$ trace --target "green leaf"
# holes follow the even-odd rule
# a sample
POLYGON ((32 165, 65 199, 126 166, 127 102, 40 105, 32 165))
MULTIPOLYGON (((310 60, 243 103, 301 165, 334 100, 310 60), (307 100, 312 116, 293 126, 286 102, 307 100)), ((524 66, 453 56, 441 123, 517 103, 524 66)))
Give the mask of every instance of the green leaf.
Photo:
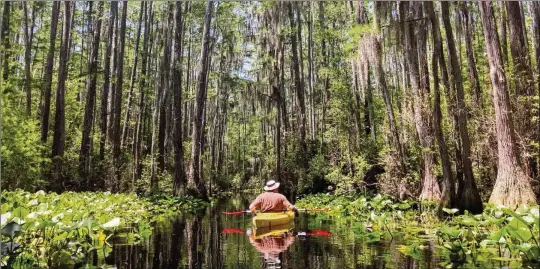
POLYGON ((20 225, 14 222, 11 222, 9 223, 1 229, 0 233, 5 236, 7 236, 11 239, 15 238, 15 236, 17 236, 22 233, 22 229, 20 225))
POLYGON ((15 217, 19 217, 20 219, 24 219, 29 213, 29 212, 26 208, 22 207, 17 207, 19 208, 14 209, 12 213, 12 216, 15 217))
POLYGON ((503 227, 503 228, 499 230, 499 231, 495 233, 490 236, 491 239, 497 242, 499 242, 501 238, 505 236, 507 228, 505 227, 503 227))
POLYGON ((452 215, 460 211, 459 210, 459 209, 454 208, 454 209, 443 208, 443 211, 447 213, 452 215))

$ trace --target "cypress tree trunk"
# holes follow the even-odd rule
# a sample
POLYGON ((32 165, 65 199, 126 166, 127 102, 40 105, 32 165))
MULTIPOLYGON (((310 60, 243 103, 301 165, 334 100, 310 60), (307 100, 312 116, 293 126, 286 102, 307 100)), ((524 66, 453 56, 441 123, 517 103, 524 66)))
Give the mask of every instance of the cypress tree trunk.
MULTIPOLYGON (((299 108, 299 114, 297 118, 299 137, 301 152, 301 164, 304 169, 308 169, 308 161, 306 155, 307 151, 306 138, 306 110, 305 105, 304 90, 301 78, 299 62, 297 36, 293 31, 290 36, 291 41, 292 59, 291 57, 293 71, 294 75, 294 86, 296 94, 296 102, 299 108)), ((293 7, 291 2, 287 3, 288 7, 289 18, 291 29, 296 29, 295 16, 294 17, 293 7)))
MULTIPOLYGON (((431 125, 431 120, 429 116, 429 76, 427 72, 426 41, 425 25, 419 21, 405 26, 406 49, 409 66, 409 72, 411 79, 411 87, 413 95, 414 109, 414 117, 417 131, 422 149, 423 164, 424 164, 422 179, 422 191, 419 199, 439 202, 441 198, 441 193, 434 173, 435 157, 433 153, 433 141, 431 125)), ((412 18, 422 18, 422 3, 417 2, 413 2, 410 10, 415 14, 412 18)))
POLYGON ((69 40, 71 32, 71 21, 72 3, 68 1, 64 1, 64 11, 63 28, 62 41, 60 51, 58 81, 56 96, 56 108, 55 115, 54 134, 52 148, 53 172, 52 174, 54 181, 53 183, 59 191, 64 188, 63 183, 62 168, 65 143, 65 83, 68 73, 68 66, 67 66, 69 50, 69 40))
POLYGON ((129 92, 124 119, 122 131, 121 146, 125 146, 128 130, 128 122, 129 122, 133 96, 134 85, 136 78, 136 74, 139 56, 139 47, 141 32, 144 7, 144 2, 141 2, 140 10, 138 20, 138 25, 136 33, 135 48, 134 53, 135 53, 131 75, 130 81, 129 92))
MULTIPOLYGON (((540 2, 533 2, 532 4, 534 24, 534 35, 533 33, 534 39, 535 55, 536 63, 536 81, 538 90, 537 95, 540 96, 540 2)), ((540 109, 537 109, 536 117, 537 119, 536 123, 537 127, 533 136, 534 141, 536 144, 540 143, 540 109)), ((536 178, 538 179, 540 176, 540 153, 536 160, 536 178)))
POLYGON ((443 52, 442 40, 440 31, 438 18, 436 16, 432 2, 425 2, 425 6, 431 23, 433 46, 433 52, 431 62, 431 66, 433 81, 433 101, 433 127, 437 141, 441 162, 443 177, 441 184, 441 207, 448 208, 455 204, 455 184, 449 156, 442 128, 442 118, 440 98, 439 71, 438 65, 439 59, 443 52))
POLYGON ((149 40, 151 36, 152 21, 149 18, 149 12, 148 3, 145 2, 144 9, 144 16, 145 26, 144 30, 143 51, 141 66, 141 74, 139 78, 139 89, 140 93, 138 105, 138 112, 134 135, 134 139, 132 148, 133 160, 132 183, 132 187, 135 187, 135 182, 140 176, 141 171, 140 166, 141 145, 142 137, 142 130, 144 126, 145 114, 146 104, 145 106, 146 94, 146 86, 149 52, 149 40))
POLYGON ((113 105, 113 120, 112 125, 113 135, 112 139, 113 147, 113 157, 116 175, 113 190, 120 191, 121 177, 122 174, 121 169, 120 151, 121 147, 121 131, 120 127, 121 117, 122 93, 123 83, 124 59, 125 37, 127 14, 127 8, 128 2, 123 0, 122 5, 122 13, 119 31, 118 32, 118 44, 116 61, 116 83, 114 88, 113 105))
POLYGON ((520 164, 517 156, 516 141, 514 134, 513 122, 506 79, 506 75, 504 71, 501 53, 492 7, 492 2, 479 2, 481 16, 483 23, 483 29, 487 51, 490 69, 490 76, 493 89, 493 101, 495 108, 496 128, 498 151, 498 166, 497 179, 492 193, 489 202, 498 205, 502 205, 510 207, 515 207, 521 204, 535 203, 535 198, 528 178, 520 164))
POLYGON ((474 50, 472 42, 472 36, 474 29, 472 26, 472 19, 469 14, 469 10, 470 6, 468 3, 461 3, 461 12, 465 20, 465 42, 467 58, 469 80, 472 88, 473 101, 477 109, 482 109, 483 105, 482 98, 482 94, 479 77, 476 65, 474 54, 474 50))
MULTIPOLYGON (((88 70, 89 76, 87 86, 87 91, 85 109, 83 124, 82 137, 79 159, 81 177, 84 178, 90 170, 91 166, 90 159, 92 151, 92 138, 91 133, 93 128, 94 118, 94 112, 96 97, 96 91, 98 62, 101 34, 101 29, 104 3, 99 1, 98 6, 98 13, 97 13, 93 36, 92 49, 89 62, 88 63, 88 70)), ((87 178, 87 187, 89 182, 87 178)))
POLYGON ((211 1, 207 1, 206 6, 201 51, 201 61, 197 84, 197 92, 195 102, 195 113, 193 118, 192 141, 192 150, 188 176, 188 191, 190 194, 198 196, 205 200, 208 200, 206 189, 203 181, 200 177, 199 170, 199 165, 201 150, 201 145, 203 138, 203 130, 204 126, 202 124, 207 92, 207 77, 211 53, 209 49, 210 43, 210 31, 213 8, 214 3, 211 1))
POLYGON ((104 81, 102 93, 101 98, 101 123, 100 151, 99 153, 101 161, 104 159, 107 136, 109 111, 109 95, 110 87, 111 65, 111 56, 113 40, 114 33, 115 23, 118 13, 118 1, 112 1, 111 3, 109 15, 110 16, 108 28, 107 39, 105 48, 104 71, 104 81))
POLYGON ((512 77, 514 81, 514 85, 517 96, 514 110, 516 123, 516 130, 519 135, 518 141, 521 145, 522 150, 518 149, 518 155, 522 156, 523 163, 526 173, 530 174, 531 158, 529 157, 531 149, 530 144, 533 134, 533 129, 530 127, 531 111, 533 111, 532 103, 535 90, 534 85, 534 79, 531 61, 529 57, 528 44, 525 36, 524 19, 522 15, 521 7, 519 2, 505 2, 509 21, 510 39, 510 50, 512 58, 513 68, 512 77), (523 154, 519 154, 520 150, 523 154))
POLYGON ((55 46, 55 42, 57 34, 57 28, 59 16, 60 2, 55 0, 53 3, 51 17, 51 26, 49 38, 49 46, 47 56, 47 58, 44 69, 45 69, 42 86, 42 90, 44 93, 44 104, 42 116, 41 121, 41 140, 44 144, 47 141, 49 128, 49 121, 51 105, 51 96, 52 80, 54 61, 55 46))
POLYGON ((25 46, 24 57, 24 73, 25 75, 24 86, 26 94, 26 115, 31 116, 32 95, 31 92, 31 81, 32 77, 31 72, 31 51, 34 32, 35 12, 35 6, 36 5, 32 4, 31 20, 30 22, 28 11, 28 3, 23 1, 24 19, 24 33, 25 41, 24 48, 25 46))
POLYGON ((185 176, 183 154, 182 125, 182 77, 183 45, 183 29, 182 6, 182 2, 175 2, 175 9, 174 19, 175 27, 173 55, 172 81, 174 118, 173 123, 174 127, 173 134, 174 164, 174 170, 173 193, 178 196, 181 195, 185 186, 185 176))
POLYGON ((464 179, 462 186, 459 186, 458 193, 459 207, 463 210, 467 210, 475 214, 483 212, 483 205, 475 181, 472 169, 472 163, 470 158, 471 150, 466 116, 467 114, 463 86, 463 81, 459 64, 457 57, 458 53, 454 42, 453 31, 450 23, 449 6, 449 2, 441 2, 442 18, 446 33, 446 37, 450 63, 450 82, 453 84, 456 91, 456 103, 458 122, 458 129, 462 147, 461 154, 461 159, 463 166, 464 179))
POLYGON ((3 50, 2 48, 3 56, 3 71, 2 73, 4 82, 8 80, 10 71, 9 68, 9 62, 11 59, 11 42, 9 34, 10 34, 10 28, 11 6, 11 1, 4 1, 3 5, 3 19, 1 27, 2 35, 3 38, 2 41, 3 50))

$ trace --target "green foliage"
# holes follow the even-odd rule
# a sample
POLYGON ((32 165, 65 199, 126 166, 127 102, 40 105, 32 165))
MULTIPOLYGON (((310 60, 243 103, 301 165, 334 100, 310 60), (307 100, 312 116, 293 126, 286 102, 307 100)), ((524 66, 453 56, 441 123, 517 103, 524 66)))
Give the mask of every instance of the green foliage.
POLYGON ((8 256, 3 257, 1 262, 6 264, 16 262, 27 265, 38 264, 49 264, 53 267, 70 264, 74 262, 88 262, 92 255, 98 255, 98 259, 102 260, 113 251, 109 243, 113 241, 124 240, 130 244, 146 240, 152 232, 151 223, 162 221, 176 215, 181 211, 196 211, 207 205, 203 202, 190 197, 172 197, 164 194, 147 197, 138 197, 134 194, 119 194, 88 192, 75 193, 70 191, 60 194, 40 192, 32 193, 18 190, 3 193, 1 224, 3 241, 11 242, 8 256))
POLYGON ((376 242, 382 238, 388 238, 403 240, 405 244, 398 247, 399 252, 419 260, 426 243, 434 242, 444 258, 443 267, 453 263, 470 263, 477 266, 496 260, 508 262, 514 267, 525 263, 536 264, 540 263, 540 248, 538 235, 540 231, 539 206, 530 207, 523 205, 515 210, 500 208, 488 205, 482 214, 474 215, 467 214, 455 216, 457 209, 442 209, 450 217, 444 220, 435 220, 436 211, 423 205, 423 211, 417 210, 417 202, 409 201, 396 201, 387 196, 341 196, 320 194, 308 196, 298 201, 296 205, 302 208, 331 208, 329 214, 335 218, 343 218, 352 221, 352 227, 358 235, 370 242, 376 242))
POLYGON ((2 96, 2 123, 2 146, 1 150, 2 160, 2 180, 3 188, 19 188, 32 189, 44 184, 41 178, 42 173, 50 162, 49 158, 44 157, 46 154, 45 148, 42 144, 39 137, 40 133, 38 128, 36 119, 23 116, 25 112, 15 104, 23 95, 19 93, 4 93, 2 96))

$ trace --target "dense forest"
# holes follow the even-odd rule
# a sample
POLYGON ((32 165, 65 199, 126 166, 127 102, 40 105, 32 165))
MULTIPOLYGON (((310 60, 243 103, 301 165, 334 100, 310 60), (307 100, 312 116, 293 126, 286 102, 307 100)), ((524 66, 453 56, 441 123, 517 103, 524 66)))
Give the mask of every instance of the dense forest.
POLYGON ((189 194, 205 199, 221 191, 259 187, 268 179, 280 180, 287 196, 326 191, 347 192, 377 191, 401 198, 416 198, 481 213, 484 201, 512 207, 524 203, 536 203, 540 196, 540 125, 539 121, 540 61, 540 2, 367 2, 363 1, 309 2, 234 2, 200 1, 184 2, 4 1, 0 11, 1 77, 2 189, 100 191, 150 193, 168 192, 178 196, 189 194))

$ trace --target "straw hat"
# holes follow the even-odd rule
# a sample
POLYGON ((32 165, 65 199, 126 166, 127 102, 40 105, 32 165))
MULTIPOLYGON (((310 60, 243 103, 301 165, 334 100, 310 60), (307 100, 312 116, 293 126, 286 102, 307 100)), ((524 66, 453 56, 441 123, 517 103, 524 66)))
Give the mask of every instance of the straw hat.
POLYGON ((276 180, 271 180, 267 182, 264 187, 264 190, 267 191, 275 190, 275 189, 279 188, 280 184, 281 183, 274 181, 276 180))

